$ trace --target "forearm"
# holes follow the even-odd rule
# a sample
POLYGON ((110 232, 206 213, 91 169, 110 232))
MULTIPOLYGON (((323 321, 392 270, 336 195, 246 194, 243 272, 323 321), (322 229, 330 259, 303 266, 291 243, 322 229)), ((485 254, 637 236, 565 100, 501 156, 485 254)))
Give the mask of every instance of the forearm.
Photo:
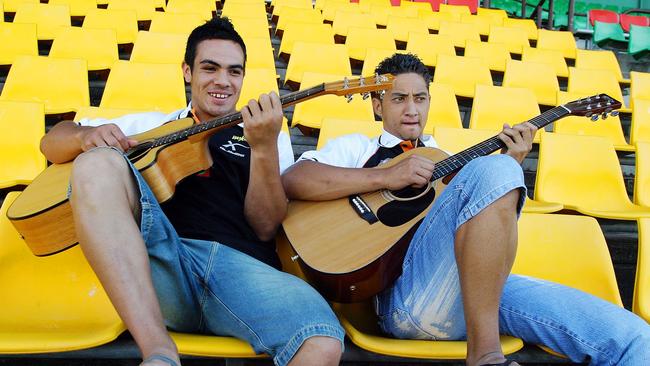
POLYGON ((273 238, 278 227, 286 215, 287 209, 287 199, 283 189, 279 171, 278 155, 277 146, 267 149, 252 149, 251 156, 250 177, 245 200, 245 215, 249 224, 261 240, 269 240, 273 238))
POLYGON ((282 176, 282 183, 289 199, 312 200, 316 201, 336 199, 353 194, 368 192, 386 188, 383 180, 384 174, 383 169, 371 168, 342 168, 311 161, 301 161, 288 169, 282 176))
POLYGON ((71 121, 64 121, 55 125, 41 140, 40 146, 41 152, 45 155, 46 159, 54 163, 64 163, 72 160, 82 152, 80 137, 80 130, 90 128, 79 126, 71 121))

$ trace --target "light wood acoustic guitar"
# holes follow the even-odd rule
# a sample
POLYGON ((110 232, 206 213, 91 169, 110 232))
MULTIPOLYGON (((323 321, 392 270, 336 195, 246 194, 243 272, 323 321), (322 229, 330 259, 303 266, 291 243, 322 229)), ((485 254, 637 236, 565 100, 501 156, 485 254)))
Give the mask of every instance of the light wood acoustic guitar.
MULTIPOLYGON (((287 237, 296 255, 291 259, 298 260, 305 275, 310 281, 327 299, 338 302, 352 302, 363 301, 390 286, 401 273, 402 263, 409 244, 420 223, 435 201, 436 197, 445 189, 448 178, 473 159, 489 154, 503 148, 505 144, 496 136, 451 156, 439 149, 422 147, 403 153, 377 169, 387 168, 396 164, 413 154, 426 157, 436 163, 429 185, 421 189, 407 188, 397 191, 383 190, 360 194, 329 201, 291 201, 283 227, 287 237)), ((617 114, 615 110, 621 107, 621 103, 604 94, 600 94, 555 107, 528 121, 539 128, 568 115, 587 116, 595 120, 610 113, 617 114)))
MULTIPOLYGON (((130 136, 140 143, 125 153, 143 175, 159 202, 164 202, 173 196, 176 185, 181 179, 210 167, 212 162, 207 143, 209 137, 221 129, 232 126, 242 121, 241 113, 237 112, 230 115, 196 125, 192 118, 185 118, 170 122, 144 133, 130 136)), ((50 255, 66 249, 77 243, 72 213, 67 194, 72 165, 71 163, 53 164, 36 177, 7 210, 7 216, 34 254, 38 256, 50 255)), ((321 84, 311 88, 287 94, 280 98, 283 108, 318 96, 330 94, 345 96, 350 100, 355 93, 364 93, 364 98, 368 97, 370 92, 388 89, 392 84, 393 76, 386 74, 321 84)))

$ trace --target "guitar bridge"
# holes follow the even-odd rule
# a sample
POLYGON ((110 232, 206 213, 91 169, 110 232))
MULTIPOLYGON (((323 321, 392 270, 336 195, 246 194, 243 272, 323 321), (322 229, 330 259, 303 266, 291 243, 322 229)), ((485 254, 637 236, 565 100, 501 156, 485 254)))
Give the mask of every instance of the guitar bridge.
POLYGON ((361 196, 357 195, 353 195, 348 197, 350 204, 354 210, 362 219, 366 221, 370 224, 373 224, 379 220, 375 214, 370 208, 367 204, 362 198, 361 196))

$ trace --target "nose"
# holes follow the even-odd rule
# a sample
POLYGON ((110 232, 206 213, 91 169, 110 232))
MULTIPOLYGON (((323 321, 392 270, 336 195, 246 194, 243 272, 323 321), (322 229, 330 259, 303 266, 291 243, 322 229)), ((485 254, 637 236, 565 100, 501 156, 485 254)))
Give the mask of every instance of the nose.
POLYGON ((414 98, 410 96, 407 101, 405 108, 405 114, 409 116, 417 116, 418 114, 414 98))
POLYGON ((214 84, 221 87, 227 87, 230 85, 227 70, 222 70, 216 71, 213 81, 214 84))

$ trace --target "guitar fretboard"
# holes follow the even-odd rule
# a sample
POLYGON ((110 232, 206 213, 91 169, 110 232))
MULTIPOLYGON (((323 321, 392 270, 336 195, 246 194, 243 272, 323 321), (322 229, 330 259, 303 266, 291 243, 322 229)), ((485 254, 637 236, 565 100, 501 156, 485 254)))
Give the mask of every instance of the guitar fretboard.
MULTIPOLYGON (((174 143, 184 140, 191 136, 205 132, 209 130, 231 126, 242 121, 242 117, 241 112, 236 112, 229 115, 192 126, 158 138, 153 141, 152 147, 156 147, 174 143)), ((280 100, 283 107, 287 107, 300 101, 311 97, 322 92, 326 89, 324 83, 311 88, 290 93, 280 97, 280 100)))
MULTIPOLYGON (((503 148, 506 144, 496 136, 468 148, 437 163, 431 179, 429 180, 434 181, 450 174, 458 170, 474 159, 479 157, 484 156, 503 148)), ((549 124, 570 114, 566 108, 562 106, 557 106, 527 121, 540 129, 549 124)))

